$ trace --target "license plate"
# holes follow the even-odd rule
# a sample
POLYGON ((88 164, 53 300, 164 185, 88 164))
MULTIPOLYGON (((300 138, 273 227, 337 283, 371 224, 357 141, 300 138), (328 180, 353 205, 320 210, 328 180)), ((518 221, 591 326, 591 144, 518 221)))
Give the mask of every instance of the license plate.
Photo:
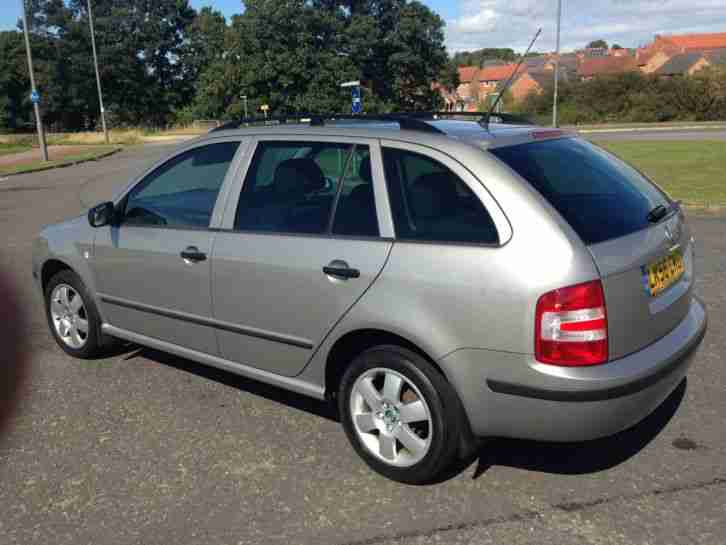
POLYGON ((643 276, 646 292, 652 296, 656 296, 671 286, 679 280, 685 271, 683 256, 680 249, 672 252, 668 255, 643 267, 643 276))

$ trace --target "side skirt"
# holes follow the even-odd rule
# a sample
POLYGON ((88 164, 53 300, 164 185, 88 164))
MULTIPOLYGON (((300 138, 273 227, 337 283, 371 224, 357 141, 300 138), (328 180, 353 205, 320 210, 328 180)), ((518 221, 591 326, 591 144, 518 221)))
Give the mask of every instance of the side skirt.
POLYGON ((225 359, 182 347, 163 341, 132 332, 107 324, 102 324, 103 333, 131 342, 169 353, 229 372, 317 399, 325 400, 324 389, 320 386, 293 378, 282 376, 249 366, 230 361, 225 359))

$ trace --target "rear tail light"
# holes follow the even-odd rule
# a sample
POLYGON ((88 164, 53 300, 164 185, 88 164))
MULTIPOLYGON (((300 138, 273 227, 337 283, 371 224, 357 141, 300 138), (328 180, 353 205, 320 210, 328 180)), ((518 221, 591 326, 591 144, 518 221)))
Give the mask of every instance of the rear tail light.
POLYGON ((544 294, 537 302, 535 324, 535 355, 537 360, 544 363, 563 366, 582 366, 602 364, 608 361, 608 331, 606 310, 603 289, 600 280, 589 282, 559 289, 544 294))

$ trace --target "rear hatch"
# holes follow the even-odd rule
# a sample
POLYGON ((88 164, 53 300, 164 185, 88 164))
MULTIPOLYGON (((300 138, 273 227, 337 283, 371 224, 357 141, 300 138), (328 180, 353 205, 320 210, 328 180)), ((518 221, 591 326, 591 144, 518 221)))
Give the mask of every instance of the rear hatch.
POLYGON ((606 302, 610 360, 617 359, 646 347, 673 330, 688 313, 691 297, 693 265, 690 231, 677 204, 673 202, 641 173, 607 152, 579 137, 547 139, 509 146, 490 148, 491 152, 532 185, 560 214, 587 246, 601 275, 606 302))

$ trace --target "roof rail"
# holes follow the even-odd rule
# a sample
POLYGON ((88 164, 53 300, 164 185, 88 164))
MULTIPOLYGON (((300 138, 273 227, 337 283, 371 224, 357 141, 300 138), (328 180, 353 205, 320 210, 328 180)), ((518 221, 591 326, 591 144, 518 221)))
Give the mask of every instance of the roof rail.
POLYGON ((331 113, 329 114, 295 114, 266 117, 249 117, 226 122, 218 127, 212 128, 209 133, 249 126, 259 125, 272 126, 291 123, 307 123, 311 126, 324 126, 328 122, 342 121, 373 122, 382 122, 397 123, 402 130, 412 130, 440 134, 445 133, 424 120, 436 118, 432 117, 421 117, 410 115, 406 113, 396 114, 343 114, 331 113))
MULTIPOLYGON (((293 123, 301 124, 306 123, 312 126, 321 126, 338 121, 353 121, 362 123, 371 122, 397 123, 402 130, 409 130, 440 134, 446 133, 428 122, 444 119, 470 118, 484 127, 487 119, 487 112, 421 111, 413 112, 407 112, 383 114, 342 114, 338 113, 318 114, 294 114, 266 117, 250 117, 229 121, 209 131, 210 133, 224 130, 235 129, 246 126, 272 126, 293 123)), ((532 121, 526 117, 508 113, 496 113, 491 115, 493 121, 505 124, 517 124, 534 125, 532 121)))

